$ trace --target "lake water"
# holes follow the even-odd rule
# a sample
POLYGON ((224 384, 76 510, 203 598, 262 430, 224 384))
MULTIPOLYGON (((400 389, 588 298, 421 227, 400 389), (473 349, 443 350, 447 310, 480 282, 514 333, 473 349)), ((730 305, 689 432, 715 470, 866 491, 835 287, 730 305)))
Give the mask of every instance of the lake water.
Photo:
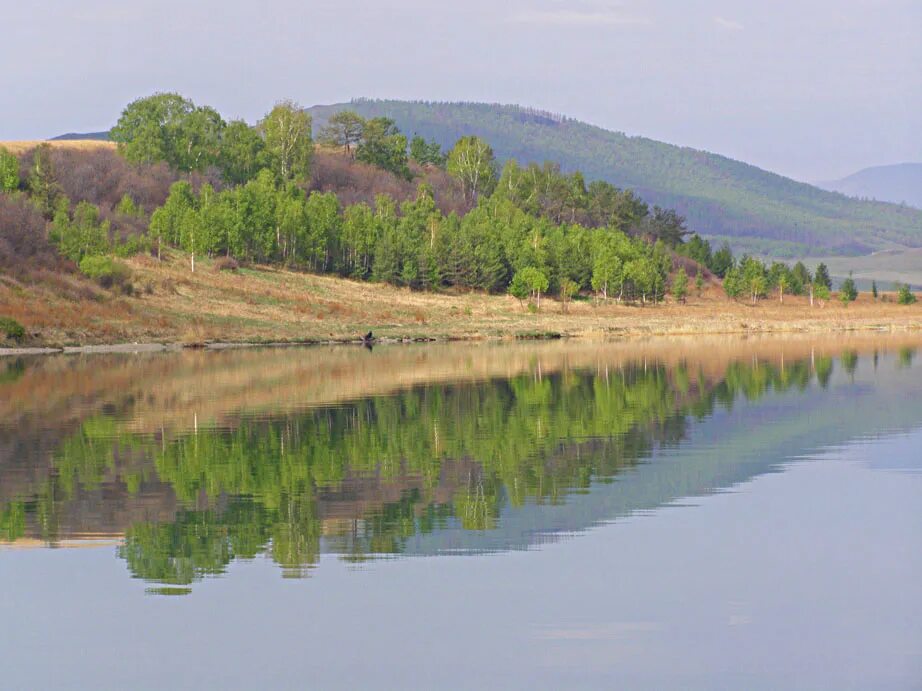
POLYGON ((0 689, 322 688, 550 688, 905 689, 922 687, 922 358, 922 336, 855 335, 838 338, 698 338, 609 343, 490 344, 279 349, 4 358, 0 368, 0 689))

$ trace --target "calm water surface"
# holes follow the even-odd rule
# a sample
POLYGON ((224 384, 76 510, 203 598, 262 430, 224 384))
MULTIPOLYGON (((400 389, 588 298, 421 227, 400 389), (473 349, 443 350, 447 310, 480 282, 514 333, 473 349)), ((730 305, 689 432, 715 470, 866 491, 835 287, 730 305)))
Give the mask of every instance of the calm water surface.
POLYGON ((853 336, 836 340, 724 338, 662 341, 227 351, 0 359, 0 688, 810 688, 922 688, 922 359, 922 337, 853 336))

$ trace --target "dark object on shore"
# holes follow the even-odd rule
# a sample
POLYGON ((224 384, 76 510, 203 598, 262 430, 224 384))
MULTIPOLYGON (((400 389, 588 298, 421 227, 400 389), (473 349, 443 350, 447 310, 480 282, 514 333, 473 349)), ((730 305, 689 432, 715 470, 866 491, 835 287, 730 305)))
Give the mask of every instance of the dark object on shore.
POLYGON ((370 331, 362 337, 362 342, 366 344, 371 343, 372 343, 376 340, 374 336, 372 331, 370 331))

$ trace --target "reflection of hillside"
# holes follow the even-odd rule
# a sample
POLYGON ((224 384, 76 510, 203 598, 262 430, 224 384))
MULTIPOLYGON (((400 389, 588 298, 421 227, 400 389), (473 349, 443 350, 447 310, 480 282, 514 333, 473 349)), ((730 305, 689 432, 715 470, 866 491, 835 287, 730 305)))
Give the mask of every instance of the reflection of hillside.
MULTIPOLYGON (((0 467, 0 535, 55 541, 97 535, 126 535, 120 552, 135 575, 164 583, 181 584, 222 571, 231 560, 267 552, 290 575, 303 574, 325 550, 359 560, 375 554, 509 549, 524 547, 557 532, 580 531, 598 522, 732 484, 773 469, 786 442, 811 446, 845 440, 875 422, 919 419, 912 404, 893 414, 880 406, 914 388, 887 358, 885 382, 887 395, 856 397, 853 406, 826 421, 823 412, 831 410, 822 387, 855 378, 859 348, 872 350, 895 342, 867 337, 851 340, 838 366, 825 353, 842 351, 842 344, 820 347, 795 339, 783 343, 710 341, 704 354, 678 344, 632 344, 640 354, 632 360, 625 344, 449 347, 444 349, 316 350, 184 354, 138 359, 142 384, 130 381, 131 360, 115 359, 110 375, 125 388, 117 394, 60 379, 62 394, 43 405, 49 417, 36 426, 52 428, 42 452, 7 458, 0 467), (700 427, 715 439, 734 439, 741 434, 760 440, 759 453, 733 455, 670 463, 668 449, 681 445, 700 427), (341 359, 357 359, 358 376, 391 396, 352 396, 341 359), (65 416, 62 402, 76 398, 92 403, 65 416), (738 406, 738 400, 758 401, 771 391, 777 394, 767 406, 738 406), (200 406, 205 410, 187 427, 181 419, 200 406), (778 439, 761 439, 762 429, 781 430, 778 439), (152 390, 146 398, 130 389, 144 386, 152 390), (312 366, 297 361, 310 354, 318 359, 312 366), (284 380, 303 371, 304 383, 284 380), (379 377, 382 362, 392 370, 379 377)), ((3 433, 24 449, 40 418, 41 405, 20 406, 22 429, 3 433)), ((25 367, 13 384, 49 374, 25 367)), ((900 362, 910 364, 912 351, 903 349, 900 362)), ((77 380, 88 376, 75 366, 77 380)))

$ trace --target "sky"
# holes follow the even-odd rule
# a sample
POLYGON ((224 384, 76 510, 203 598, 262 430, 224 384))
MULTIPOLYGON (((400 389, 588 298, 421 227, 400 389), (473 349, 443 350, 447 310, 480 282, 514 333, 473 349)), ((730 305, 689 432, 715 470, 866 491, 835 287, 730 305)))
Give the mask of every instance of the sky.
POLYGON ((278 100, 292 98, 306 106, 365 97, 517 103, 559 112, 610 129, 716 152, 805 181, 834 179, 868 166, 922 160, 922 0, 783 0, 748 2, 724 0, 466 0, 462 1, 402 0, 29 0, 4 7, 0 65, 0 140, 45 138, 72 131, 109 129, 127 102, 157 91, 176 91, 225 115, 254 122, 278 100))

